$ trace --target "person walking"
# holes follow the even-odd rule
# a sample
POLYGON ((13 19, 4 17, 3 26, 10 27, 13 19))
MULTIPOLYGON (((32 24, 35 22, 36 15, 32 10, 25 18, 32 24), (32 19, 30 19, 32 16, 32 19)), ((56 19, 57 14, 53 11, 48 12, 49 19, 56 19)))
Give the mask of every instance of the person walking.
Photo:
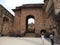
POLYGON ((50 33, 50 37, 49 35, 51 42, 51 44, 54 45, 54 34, 52 33, 50 33))
POLYGON ((44 45, 44 39, 45 41, 44 36, 44 32, 41 33, 42 45, 44 45))

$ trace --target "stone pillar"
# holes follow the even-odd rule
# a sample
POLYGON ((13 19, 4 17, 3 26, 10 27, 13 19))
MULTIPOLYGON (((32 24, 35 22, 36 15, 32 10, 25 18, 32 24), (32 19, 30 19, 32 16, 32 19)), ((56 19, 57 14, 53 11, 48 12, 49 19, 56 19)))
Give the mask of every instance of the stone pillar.
POLYGON ((13 30, 12 34, 13 32, 15 36, 16 34, 16 36, 19 35, 20 34, 20 18, 19 20, 20 17, 16 15, 14 18, 14 23, 13 30), (18 33, 19 33, 19 34, 18 34, 18 33))
POLYGON ((21 22, 20 29, 20 35, 23 36, 25 35, 26 29, 26 20, 25 16, 21 15, 20 24, 21 22))

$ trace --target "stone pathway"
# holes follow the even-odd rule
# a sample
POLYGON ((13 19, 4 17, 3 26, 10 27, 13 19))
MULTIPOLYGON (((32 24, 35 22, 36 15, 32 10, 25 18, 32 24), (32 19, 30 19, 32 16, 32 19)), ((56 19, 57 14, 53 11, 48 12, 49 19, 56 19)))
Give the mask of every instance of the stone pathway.
MULTIPOLYGON (((0 37, 0 45, 42 45, 42 41, 41 38, 35 38, 29 37, 31 38, 27 37, 0 37)), ((45 45, 51 45, 50 42, 45 39, 44 44, 45 45)))

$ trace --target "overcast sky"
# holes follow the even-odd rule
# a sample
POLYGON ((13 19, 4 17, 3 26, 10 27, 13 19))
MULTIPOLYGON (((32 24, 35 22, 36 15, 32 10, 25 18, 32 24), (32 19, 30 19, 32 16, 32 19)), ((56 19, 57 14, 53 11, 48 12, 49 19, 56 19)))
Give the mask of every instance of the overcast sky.
POLYGON ((0 0, 0 4, 1 4, 9 11, 13 14, 14 14, 12 10, 10 9, 13 9, 17 6, 21 6, 23 4, 32 4, 39 3, 43 3, 45 1, 41 0, 0 0))
POLYGON ((0 4, 1 4, 8 10, 13 14, 14 13, 10 10, 13 9, 17 6, 21 6, 23 4, 27 4, 31 3, 29 4, 38 3, 43 3, 43 0, 0 0, 0 4))

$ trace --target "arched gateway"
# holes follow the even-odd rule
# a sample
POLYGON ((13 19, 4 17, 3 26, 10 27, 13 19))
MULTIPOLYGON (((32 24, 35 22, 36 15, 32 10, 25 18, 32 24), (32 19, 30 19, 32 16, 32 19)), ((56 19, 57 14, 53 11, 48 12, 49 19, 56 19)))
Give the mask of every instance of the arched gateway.
POLYGON ((27 28, 27 21, 29 18, 33 18, 35 20, 34 29, 35 30, 33 30, 35 34, 40 34, 40 30, 44 27, 44 18, 45 20, 44 13, 44 7, 43 9, 44 5, 45 4, 26 4, 19 7, 15 7, 17 8, 12 10, 15 12, 14 24, 14 28, 13 28, 15 33, 18 34, 22 34, 20 35, 25 34, 27 34, 25 33, 29 31, 27 28))
POLYGON ((32 18, 34 19, 34 16, 33 15, 29 15, 27 16, 26 17, 26 32, 29 33, 35 32, 35 29, 34 24, 30 23, 32 24, 28 24, 29 19, 32 18))

